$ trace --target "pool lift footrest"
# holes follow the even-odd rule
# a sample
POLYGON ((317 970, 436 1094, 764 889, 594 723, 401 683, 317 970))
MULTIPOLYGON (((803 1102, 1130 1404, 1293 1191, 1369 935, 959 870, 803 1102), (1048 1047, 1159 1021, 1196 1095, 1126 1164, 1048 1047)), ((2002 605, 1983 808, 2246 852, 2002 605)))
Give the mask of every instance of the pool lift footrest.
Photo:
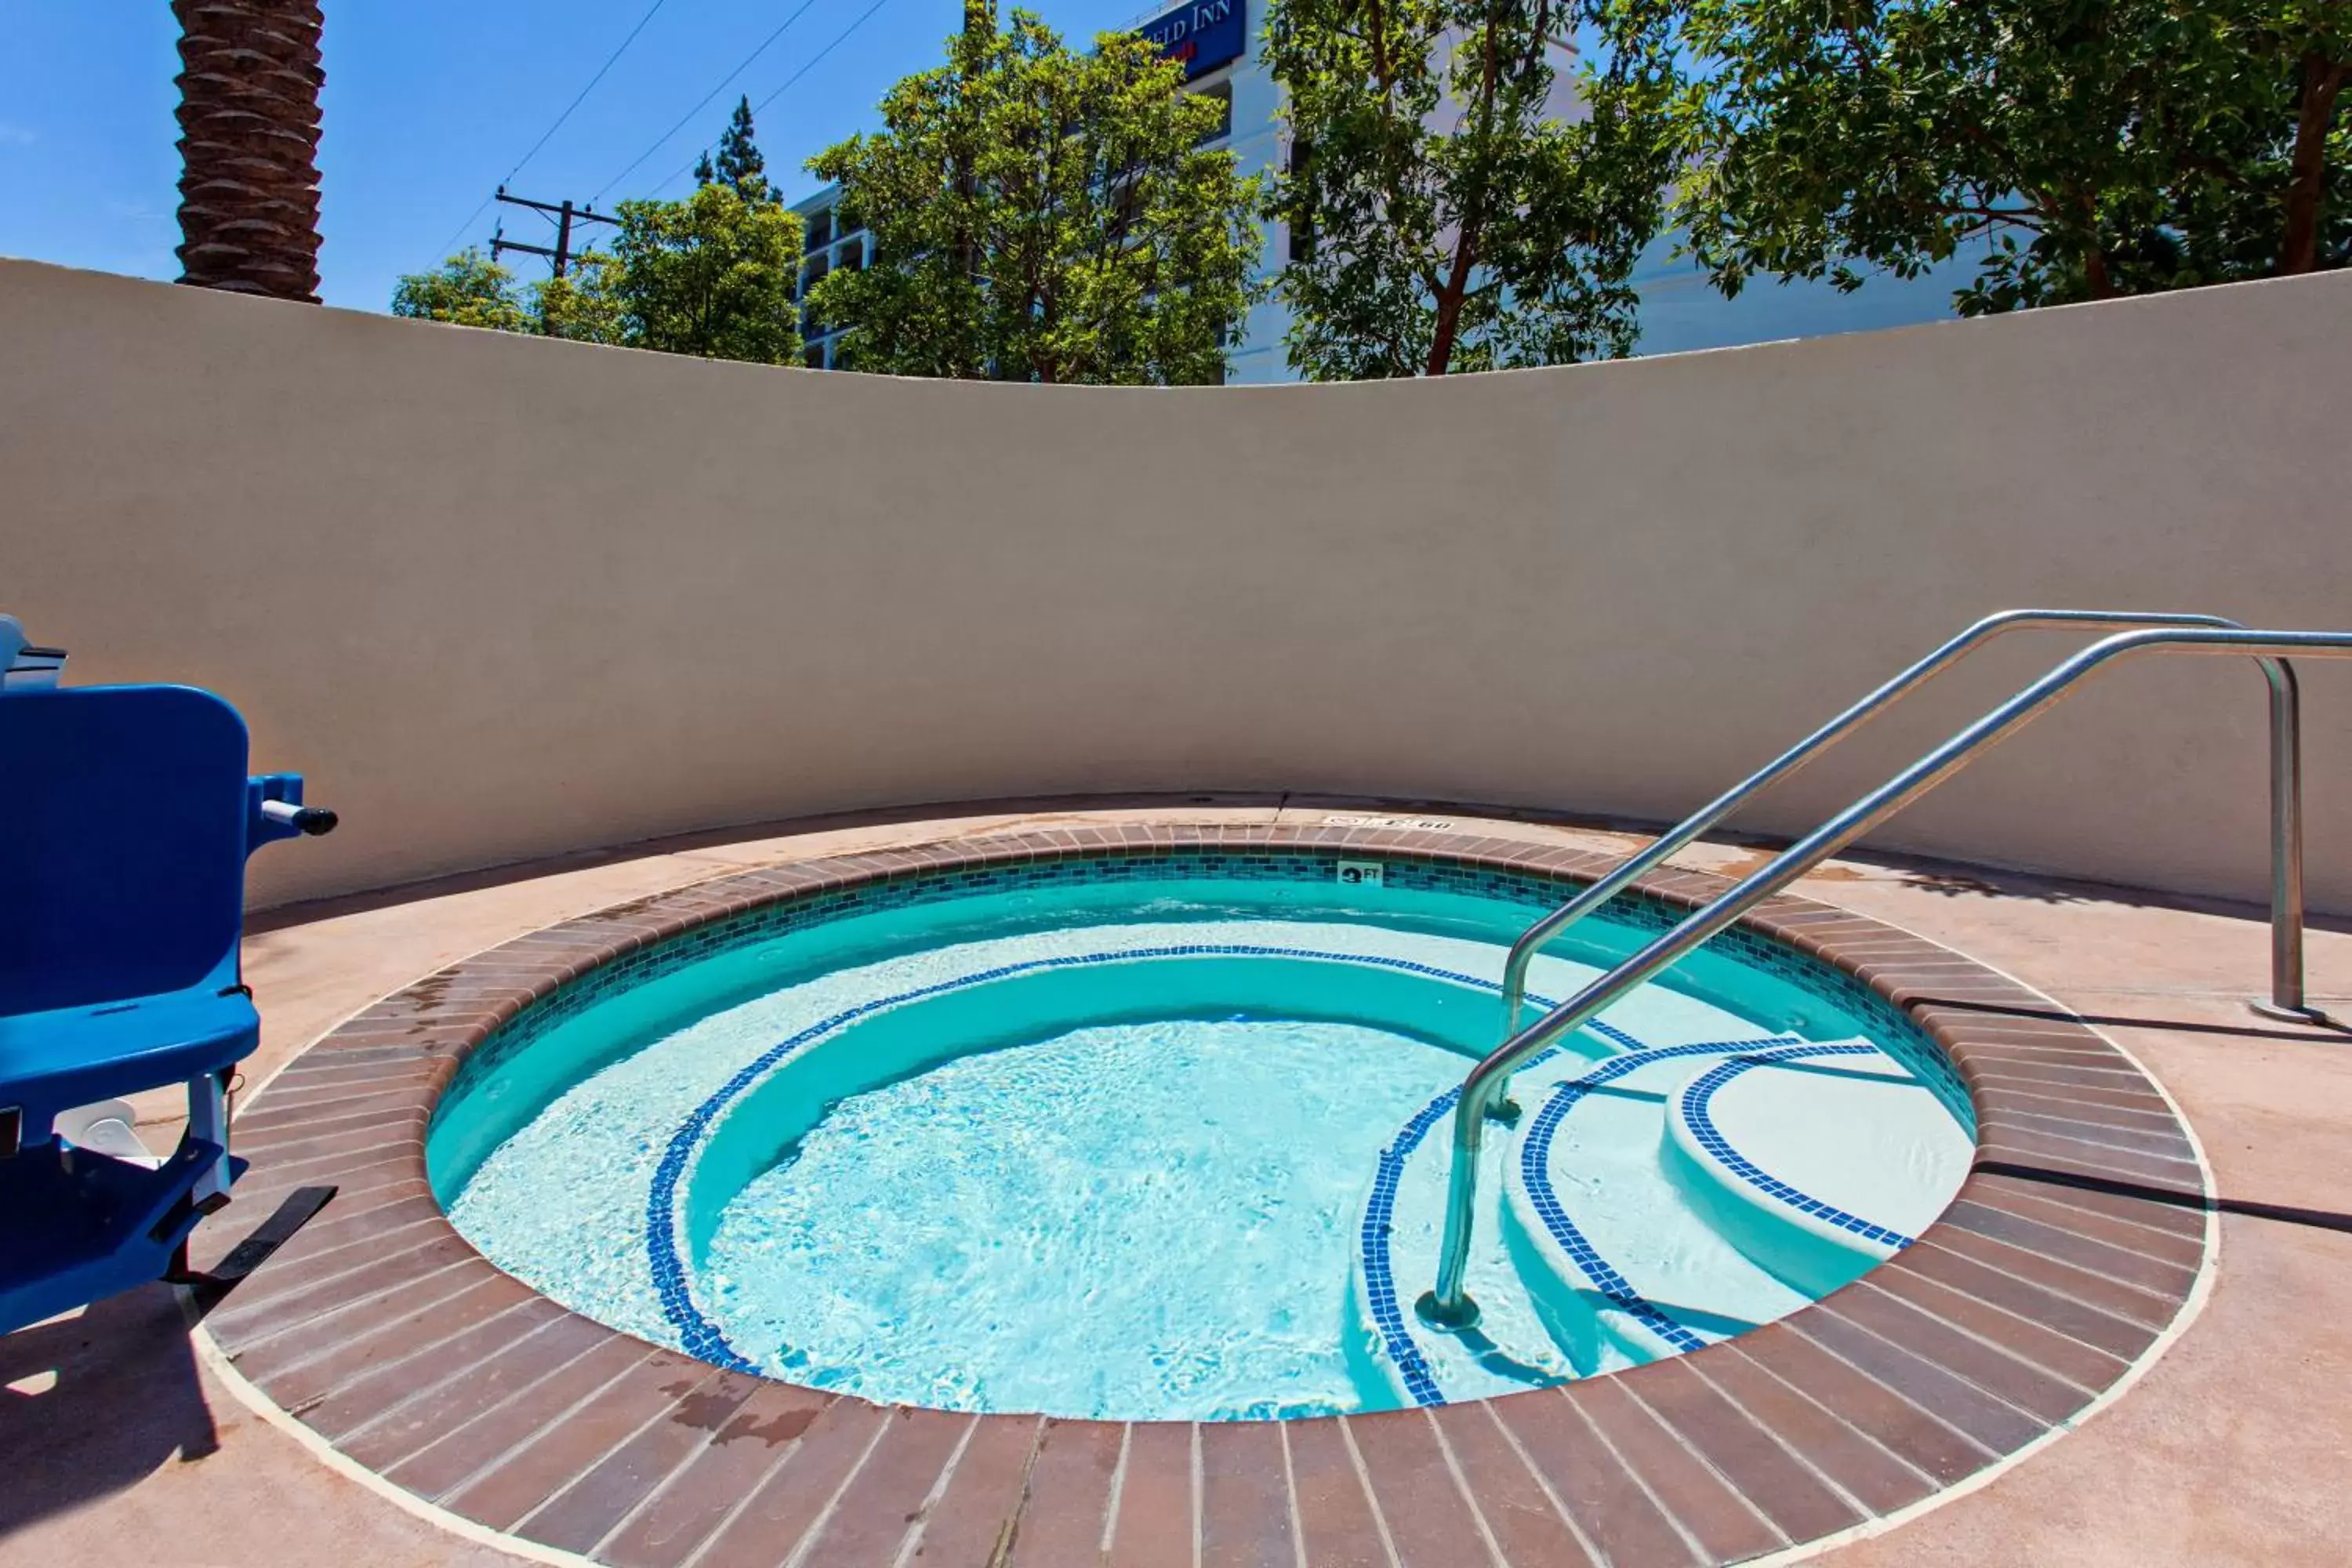
POLYGON ((190 1268, 185 1239, 176 1248, 163 1278, 168 1284, 186 1289, 193 1316, 200 1319, 290 1239, 337 1195, 337 1186, 326 1184, 299 1187, 289 1194, 271 1215, 233 1247, 213 1270, 190 1268))

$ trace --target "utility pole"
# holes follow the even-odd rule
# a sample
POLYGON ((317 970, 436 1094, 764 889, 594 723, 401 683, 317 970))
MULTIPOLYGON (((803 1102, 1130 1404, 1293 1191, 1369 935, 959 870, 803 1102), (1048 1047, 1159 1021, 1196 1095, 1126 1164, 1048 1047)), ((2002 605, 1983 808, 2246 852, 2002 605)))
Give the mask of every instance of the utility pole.
POLYGON ((506 250, 535 255, 551 259, 554 278, 564 278, 573 253, 571 246, 574 222, 618 225, 618 218, 597 214, 567 199, 557 205, 510 195, 502 185, 496 191, 496 200, 502 204, 515 205, 554 216, 557 222, 556 244, 551 248, 503 239, 502 226, 490 242, 493 261, 506 250))

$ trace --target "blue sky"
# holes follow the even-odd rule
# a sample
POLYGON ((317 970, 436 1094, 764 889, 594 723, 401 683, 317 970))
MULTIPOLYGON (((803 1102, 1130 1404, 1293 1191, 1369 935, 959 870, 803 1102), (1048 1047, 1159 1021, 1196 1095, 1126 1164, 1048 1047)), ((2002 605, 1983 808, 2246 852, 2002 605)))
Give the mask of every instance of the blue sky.
MULTIPOLYGON (((652 5, 649 0, 327 0, 322 294, 330 303, 382 310, 398 274, 434 265, 453 236, 486 241, 494 217, 487 211, 459 229, 652 5)), ((820 147, 874 123, 873 107, 891 81, 938 60, 942 40, 961 24, 961 0, 891 0, 843 39, 873 0, 813 0, 776 41, 671 140, 616 184, 611 182, 797 9, 803 0, 666 0, 628 51, 511 185, 518 194, 551 200, 679 194, 684 181, 655 190, 716 137, 740 91, 758 104, 837 39, 841 41, 758 117, 759 141, 791 196, 814 187, 798 165, 820 147)), ((164 0, 6 0, 11 47, 0 51, 0 254, 155 278, 176 277, 175 30, 164 0)), ((1031 5, 1064 32, 1081 37, 1133 21, 1144 8, 1131 0, 1048 0, 1031 5)), ((535 217, 509 211, 509 235, 538 241, 535 217)))

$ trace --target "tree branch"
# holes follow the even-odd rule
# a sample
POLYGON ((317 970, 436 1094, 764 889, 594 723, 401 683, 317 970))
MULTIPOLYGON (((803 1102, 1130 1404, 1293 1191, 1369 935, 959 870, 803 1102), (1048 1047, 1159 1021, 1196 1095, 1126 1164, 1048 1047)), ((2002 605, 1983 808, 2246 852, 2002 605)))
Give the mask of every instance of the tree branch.
POLYGON ((2288 275, 2310 272, 2316 268, 2321 212, 2326 187, 2326 142, 2347 72, 2347 61, 2331 59, 2315 48, 2303 56, 2301 89, 2286 200, 2286 219, 2278 270, 2288 275))

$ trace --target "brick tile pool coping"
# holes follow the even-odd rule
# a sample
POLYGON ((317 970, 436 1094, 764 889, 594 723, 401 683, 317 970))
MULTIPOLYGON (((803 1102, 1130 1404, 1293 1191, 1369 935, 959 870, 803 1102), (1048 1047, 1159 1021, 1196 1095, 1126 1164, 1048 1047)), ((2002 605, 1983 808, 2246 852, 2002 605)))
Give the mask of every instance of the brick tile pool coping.
MULTIPOLYGON (((901 1408, 719 1370, 576 1315, 490 1265, 451 1228, 426 1185, 425 1136, 433 1104, 468 1052, 522 1007, 603 963, 746 910, 882 880, 1066 857, 1213 851, 1362 852, 1589 880, 1619 863, 1607 854, 1465 833, 1338 826, 1112 824, 1036 830, 775 865, 698 883, 559 924, 458 963, 365 1009, 298 1056, 236 1121, 236 1146, 254 1164, 214 1246, 301 1184, 336 1184, 337 1200, 205 1320, 205 1330, 246 1381, 348 1458, 447 1515, 548 1550, 633 1568, 852 1568, 867 1563, 1062 1565, 1653 1564, 1735 1563, 1880 1526, 2074 1424, 2159 1350, 2209 1266, 2209 1197, 2200 1158, 2168 1100, 2126 1056, 2042 994, 1909 931, 1795 897, 1772 899, 1744 923, 1852 974, 1907 1014, 1956 1063, 1979 1112, 1979 1154, 1955 1202, 1915 1245, 1851 1285, 1778 1321, 1693 1353, 1558 1387, 1438 1407, 1287 1422, 1124 1423, 901 1408)), ((1688 907, 1725 890, 1722 878, 1675 870, 1643 879, 1642 890, 1688 907)))

